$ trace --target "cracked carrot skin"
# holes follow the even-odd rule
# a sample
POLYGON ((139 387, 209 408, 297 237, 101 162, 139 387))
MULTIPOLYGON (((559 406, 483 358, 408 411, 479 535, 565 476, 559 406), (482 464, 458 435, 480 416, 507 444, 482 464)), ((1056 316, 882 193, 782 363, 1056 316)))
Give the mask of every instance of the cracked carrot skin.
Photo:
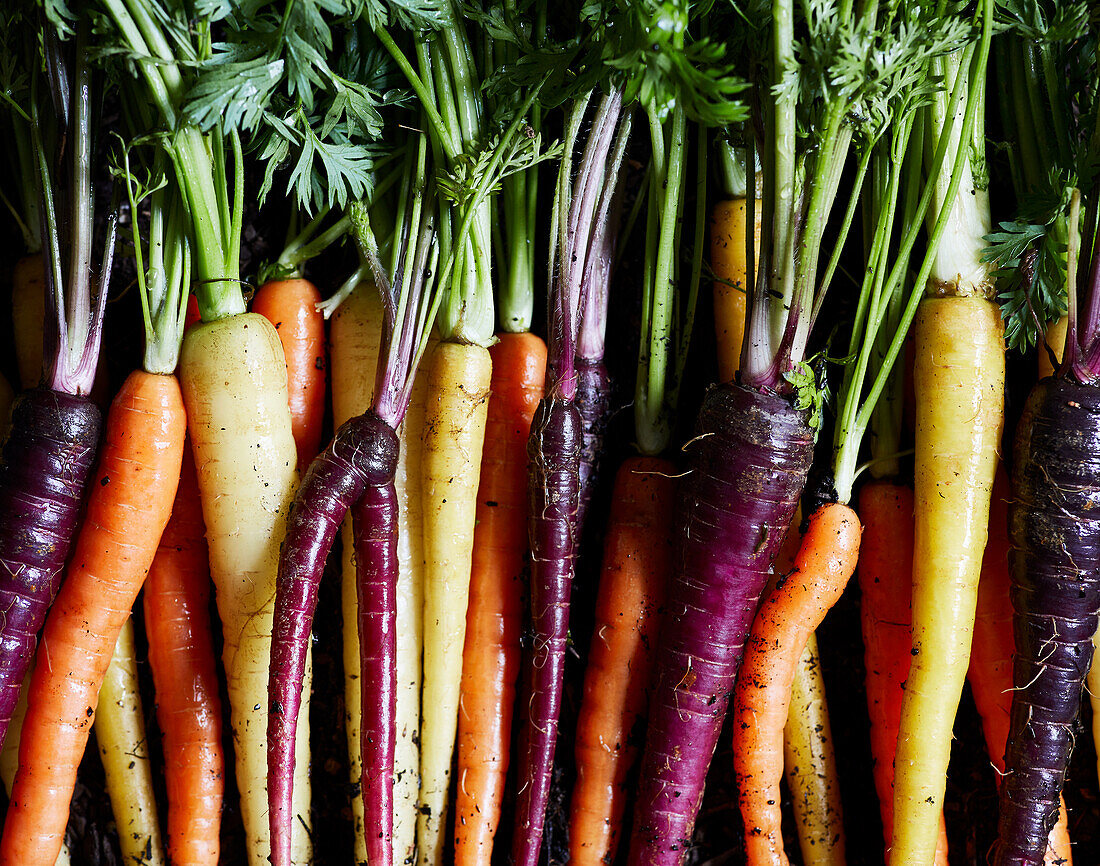
POLYGON ((1000 785, 999 839, 994 860, 996 866, 1043 863, 1050 833, 1059 818, 1059 796, 1074 743, 1074 724, 1078 714, 1100 608, 1100 548, 1096 540, 1100 535, 1100 479, 1095 456, 1100 448, 1100 389, 1068 378, 1047 378, 1038 383, 1029 396, 1017 430, 1013 452, 1012 501, 1009 507, 1011 588, 1015 633, 1014 683, 1004 777, 1000 785))

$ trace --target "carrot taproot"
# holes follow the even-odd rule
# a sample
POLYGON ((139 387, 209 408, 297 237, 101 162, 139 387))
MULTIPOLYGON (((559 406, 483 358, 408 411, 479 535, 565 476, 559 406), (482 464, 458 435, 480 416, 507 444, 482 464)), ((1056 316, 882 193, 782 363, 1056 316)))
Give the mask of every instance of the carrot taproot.
POLYGON ((812 633, 841 594, 855 568, 860 542, 860 521, 853 510, 837 503, 823 506, 812 515, 791 574, 778 577, 774 591, 762 602, 746 645, 734 695, 735 706, 733 723, 735 767, 741 812, 744 821, 746 851, 749 864, 787 864, 780 829, 779 787, 783 758, 781 737, 788 711, 795 666, 812 633))
MULTIPOLYGON (((1013 692, 1013 612, 1008 561, 1010 546, 1008 531, 1008 505, 1011 494, 1007 475, 1001 462, 995 477, 990 509, 990 527, 978 589, 974 633, 967 678, 981 720, 988 753, 999 786, 1005 770, 1004 757, 1009 734, 1011 705, 1013 692)), ((1049 866, 1068 866, 1072 861, 1067 815, 1063 799, 1060 804, 1058 821, 1050 833, 1044 861, 1049 866)))
MULTIPOLYGON (((212 574, 223 633, 222 653, 234 735, 236 775, 250 864, 264 866, 271 851, 267 808, 267 684, 280 542, 286 533, 287 516, 297 483, 296 456, 288 405, 286 368, 277 334, 265 317, 243 312, 203 321, 186 332, 180 356, 180 374, 197 471, 212 574)), ((310 860, 308 751, 309 733, 308 714, 303 711, 297 724, 293 859, 303 864, 310 860)), ((305 677, 307 693, 310 671, 308 664, 305 677)))
MULTIPOLYGON (((398 539, 397 641, 397 740, 395 746, 393 840, 395 859, 407 863, 415 854, 416 813, 419 794, 419 747, 422 632, 421 626, 423 567, 422 502, 414 481, 419 477, 424 411, 425 374, 419 372, 405 420, 399 431, 400 451, 395 479, 401 528, 398 539)), ((341 304, 331 319, 332 398, 334 423, 339 425, 370 407, 380 346, 383 311, 380 293, 375 286, 361 283, 341 304)), ((367 859, 365 834, 363 792, 359 784, 362 772, 360 652, 357 619, 357 579, 351 519, 344 522, 342 566, 343 653, 345 672, 345 709, 350 771, 353 787, 352 807, 355 841, 355 863, 364 865, 367 859)))
POLYGON ((298 471, 302 474, 319 451, 325 402, 325 340, 324 317, 317 307, 322 297, 315 285, 306 279, 271 280, 259 288, 252 302, 252 311, 266 317, 275 327, 282 345, 287 368, 289 404, 294 438, 298 453, 298 471))
MULTIPOLYGON (((710 219, 710 263, 715 276, 713 287, 714 297, 714 317, 718 354, 718 366, 720 381, 731 381, 739 367, 745 330, 746 312, 748 207, 745 196, 717 202, 712 208, 710 219)), ((754 243, 759 250, 763 202, 757 198, 755 210, 754 243)))
POLYGON ((62 841, 79 763, 93 723, 100 689, 119 633, 127 618, 147 573, 169 515, 182 460, 185 418, 178 382, 174 377, 138 371, 130 375, 112 404, 105 443, 83 526, 78 537, 69 571, 43 631, 43 652, 32 676, 15 783, 0 848, 0 863, 24 866, 54 863, 62 841))
MULTIPOLYGON (((874 780, 879 803, 887 855, 893 835, 893 793, 894 761, 905 683, 911 661, 911 598, 914 520, 912 487, 884 480, 877 480, 862 486, 859 499, 859 514, 864 526, 858 574, 861 597, 861 627, 864 645, 866 677, 865 685, 870 723, 870 740, 874 780)), ((948 852, 945 826, 942 821, 935 862, 939 866, 946 866, 948 852)))
POLYGON ((836 760, 816 634, 811 634, 796 663, 791 688, 791 696, 784 732, 784 773, 791 796, 800 849, 805 866, 832 866, 845 863, 845 841, 836 760))
POLYGON ((462 658, 465 635, 478 482, 491 377, 492 362, 488 350, 479 345, 440 342, 429 359, 423 449, 421 458, 425 571, 423 620, 424 642, 422 705, 433 709, 423 715, 420 738, 421 762, 421 787, 417 834, 418 855, 420 864, 440 863, 447 824, 447 802, 457 728, 462 658))
MULTIPOLYGON (((26 677, 10 722, 8 734, 0 751, 0 779, 10 800, 16 772, 18 767, 18 755, 21 738, 21 732, 27 706, 27 690, 31 676, 29 672, 26 677)), ((68 845, 63 842, 54 866, 69 866, 71 859, 68 845)))
POLYGON ((1003 420, 1004 380, 1003 326, 998 306, 983 297, 925 297, 917 316, 914 382, 917 394, 914 553, 911 664, 903 700, 895 762, 893 864, 925 863, 935 855, 953 725, 969 658, 978 580, 988 527, 988 509, 1003 420))
POLYGON ((106 786, 118 832, 120 848, 124 860, 137 866, 161 866, 166 863, 153 784, 153 776, 139 688, 133 619, 128 618, 119 633, 100 692, 94 728, 106 779, 106 786))
POLYGON ((534 412, 543 393, 547 350, 541 338, 529 332, 499 334, 497 343, 489 349, 493 367, 477 503, 477 512, 458 719, 457 766, 458 780, 455 810, 455 863, 461 866, 489 863, 499 822, 509 759, 512 717, 519 669, 523 594, 521 584, 527 549, 526 520, 526 448, 534 412))
POLYGON ((222 741, 222 715, 215 650, 209 615, 210 581, 207 547, 193 454, 189 442, 184 449, 180 478, 170 519, 164 530, 144 588, 143 603, 151 669, 156 693, 156 714, 162 734, 168 804, 167 825, 169 859, 172 863, 193 866, 216 866, 219 860, 221 815, 225 782, 225 759, 222 741))
POLYGON ((570 863, 594 866, 614 861, 621 836, 622 818, 629 795, 628 778, 639 751, 638 733, 646 715, 653 648, 672 564, 672 520, 676 486, 675 469, 668 460, 636 456, 624 462, 616 476, 606 534, 595 621, 575 739, 577 775, 570 807, 570 863))

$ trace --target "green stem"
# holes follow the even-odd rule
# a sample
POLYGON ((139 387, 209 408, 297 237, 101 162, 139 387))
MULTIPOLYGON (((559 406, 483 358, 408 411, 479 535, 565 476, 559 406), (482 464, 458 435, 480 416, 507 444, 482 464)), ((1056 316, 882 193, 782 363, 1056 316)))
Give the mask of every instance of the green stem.
POLYGON ((651 284, 646 286, 649 297, 648 331, 642 333, 642 340, 649 345, 639 362, 639 379, 635 402, 635 426, 638 445, 643 454, 658 454, 666 448, 671 435, 667 404, 669 348, 675 344, 672 333, 676 275, 675 239, 682 203, 686 116, 679 102, 671 112, 666 156, 664 130, 653 103, 645 107, 650 123, 654 157, 654 180, 664 180, 650 187, 657 203, 650 225, 655 230, 656 251, 651 284))

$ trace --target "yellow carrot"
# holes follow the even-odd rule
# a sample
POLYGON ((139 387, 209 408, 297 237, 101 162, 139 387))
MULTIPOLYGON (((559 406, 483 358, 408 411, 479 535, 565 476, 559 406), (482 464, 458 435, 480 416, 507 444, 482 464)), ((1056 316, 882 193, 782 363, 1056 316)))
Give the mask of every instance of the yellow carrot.
MULTIPOLYGON (((421 631, 423 563, 420 496, 410 496, 409 478, 419 478, 424 408, 425 378, 418 375, 404 423, 398 432, 401 444, 395 483, 400 519, 398 538, 397 635, 396 681, 397 688, 393 840, 394 857, 396 863, 408 863, 415 850, 416 811, 419 794, 419 734, 422 636, 421 631)), ((343 302, 332 318, 330 334, 334 424, 339 425, 371 407, 382 320, 381 296, 373 285, 362 284, 343 302)), ((358 789, 361 773, 360 714, 361 710, 360 659, 357 620, 356 570, 354 560, 350 517, 343 526, 343 579, 342 590, 344 617, 345 712, 351 777, 356 791, 352 804, 355 833, 355 863, 366 863, 365 831, 362 792, 358 789)))
POLYGON ((792 798, 802 859, 806 866, 843 866, 845 859, 843 820, 835 756, 820 664, 816 634, 812 634, 797 663, 784 735, 785 775, 792 798))
MULTIPOLYGON (((288 405, 286 370, 281 345, 274 327, 259 314, 240 313, 193 326, 185 335, 180 362, 180 375, 194 452, 209 546, 211 570, 223 629, 223 652, 234 737, 237 777, 249 862, 253 866, 267 866, 270 849, 266 783, 267 681, 279 550, 297 481, 296 456, 288 405)), ((293 863, 305 865, 311 861, 309 794, 308 701, 303 700, 297 727, 293 863)), ((308 664, 304 692, 310 693, 308 664)))
MULTIPOLYGON (((711 226, 710 239, 711 265, 716 277, 714 284, 714 317, 720 382, 731 381, 738 368, 745 329, 747 270, 747 200, 743 197, 718 202, 711 211, 711 226)), ((757 199, 755 209, 754 245, 759 251, 763 202, 757 199)))
POLYGON ((895 767, 895 819, 891 866, 926 866, 935 858, 953 724, 968 665, 982 557, 987 536, 989 504, 1003 421, 1004 373, 1003 325, 998 305, 982 296, 925 297, 916 317, 914 385, 917 393, 912 660, 904 697, 895 767))
POLYGON ((101 688, 94 724, 95 733, 106 776, 106 785, 118 831, 123 861, 134 866, 159 866, 166 862, 159 823, 141 699, 138 684, 133 622, 128 620, 119 635, 111 662, 101 688))
POLYGON ((491 373, 489 351, 478 345, 443 342, 435 348, 429 360, 424 431, 424 448, 421 462, 425 569, 424 598, 424 678, 422 700, 426 711, 421 726, 421 792, 417 831, 419 864, 440 864, 447 833, 447 801, 455 741, 478 484, 491 373))
POLYGON ((23 257, 17 262, 12 279, 12 319, 15 336, 15 346, 21 389, 37 387, 43 376, 43 331, 45 300, 44 288, 45 284, 44 258, 40 252, 23 257))

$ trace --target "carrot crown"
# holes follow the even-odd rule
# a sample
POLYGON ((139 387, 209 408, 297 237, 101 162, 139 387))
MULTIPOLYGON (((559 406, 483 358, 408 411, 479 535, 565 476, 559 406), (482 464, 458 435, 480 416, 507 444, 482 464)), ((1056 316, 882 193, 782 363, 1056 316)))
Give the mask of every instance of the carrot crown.
MULTIPOLYGON (((835 486, 842 502, 850 501, 862 439, 874 413, 878 412, 884 441, 878 443, 876 456, 896 452, 898 404, 875 409, 892 382, 895 386, 893 369, 930 278, 937 267, 973 281, 983 269, 967 269, 976 262, 974 238, 980 239, 987 223, 981 219, 981 206, 973 209, 980 191, 962 185, 973 178, 970 161, 982 162, 975 137, 984 108, 983 85, 992 36, 993 3, 985 0, 977 8, 978 39, 971 38, 961 47, 951 44, 958 35, 971 31, 965 18, 944 15, 927 22, 936 35, 935 49, 920 60, 926 65, 920 74, 907 80, 889 127, 875 143, 870 154, 874 167, 869 193, 867 262, 849 344, 850 361, 845 371, 834 441, 835 486), (911 269, 910 260, 923 220, 928 222, 929 237, 925 253, 908 293, 903 288, 911 269), (941 239, 958 234, 956 245, 944 249, 941 239), (871 370, 876 371, 868 386, 867 379, 871 370), (943 83, 930 87, 928 81, 943 83)), ((982 292, 981 283, 966 282, 960 289, 966 293, 982 292)))

